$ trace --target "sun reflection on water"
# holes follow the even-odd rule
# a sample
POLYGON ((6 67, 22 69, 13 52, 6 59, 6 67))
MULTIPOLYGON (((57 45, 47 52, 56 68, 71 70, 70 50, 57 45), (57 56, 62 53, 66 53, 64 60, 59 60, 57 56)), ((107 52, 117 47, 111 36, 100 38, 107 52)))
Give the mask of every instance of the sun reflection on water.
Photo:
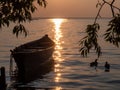
POLYGON ((55 48, 54 59, 60 62, 61 61, 63 60, 61 56, 61 51, 63 48, 61 44, 64 42, 60 39, 63 37, 61 29, 60 29, 62 24, 65 20, 66 19, 61 19, 57 18, 59 19, 52 19, 52 21, 54 24, 54 41, 56 44, 55 48))
POLYGON ((60 87, 56 87, 55 90, 62 90, 62 88, 60 87))
POLYGON ((54 27, 54 34, 55 32, 54 40, 56 44, 56 49, 62 49, 61 42, 61 40, 60 40, 62 36, 62 33, 60 28, 63 21, 63 19, 53 19, 53 23, 55 24, 54 27))
MULTIPOLYGON (((61 76, 62 76, 61 73, 60 66, 61 68, 60 62, 62 62, 64 60, 61 55, 61 51, 63 48, 61 44, 64 42, 61 40, 63 36, 62 33, 61 28, 60 30, 62 23, 63 23, 65 19, 52 19, 52 21, 54 24, 54 42, 56 43, 54 55, 53 55, 55 62, 56 60, 55 69, 54 70, 56 74, 55 79, 54 77, 55 82, 60 82, 61 76)), ((61 88, 62 87, 57 88, 59 87, 56 87, 56 90, 60 90, 61 88)))

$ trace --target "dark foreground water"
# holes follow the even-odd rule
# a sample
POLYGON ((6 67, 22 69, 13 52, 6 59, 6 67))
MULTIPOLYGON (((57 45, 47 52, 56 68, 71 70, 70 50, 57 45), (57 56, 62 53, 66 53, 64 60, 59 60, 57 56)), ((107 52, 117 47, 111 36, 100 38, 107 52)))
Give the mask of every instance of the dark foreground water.
MULTIPOLYGON (((107 28, 106 24, 107 26, 108 19, 103 19, 99 21, 101 25, 101 29, 99 41, 101 46, 102 46, 103 54, 101 58, 100 56, 98 67, 96 71, 94 68, 89 67, 89 63, 95 60, 97 57, 93 51, 92 52, 87 58, 83 58, 83 57, 79 55, 79 41, 84 35, 84 30, 86 25, 92 23, 93 19, 41 19, 37 20, 34 20, 30 23, 25 24, 26 28, 29 30, 29 34, 27 38, 25 38, 21 36, 17 39, 13 34, 12 36, 12 31, 10 31, 14 25, 13 23, 9 28, 3 28, 1 32, 0 33, 0 67, 5 65, 6 71, 6 78, 8 86, 10 86, 13 83, 10 81, 9 72, 9 66, 10 54, 9 50, 14 48, 14 47, 29 41, 37 39, 41 37, 46 33, 54 40, 56 44, 55 51, 53 55, 55 61, 54 70, 49 73, 45 75, 44 75, 42 79, 38 78, 38 79, 31 82, 26 85, 20 85, 18 90, 69 90, 119 90, 120 88, 120 49, 113 46, 103 41, 103 35, 102 37, 103 31, 107 28), (111 64, 111 68, 110 72, 104 72, 104 67, 105 61, 107 61, 111 64), (32 87, 28 89, 27 87, 32 87)), ((10 90, 16 90, 10 87, 7 89, 10 90)))

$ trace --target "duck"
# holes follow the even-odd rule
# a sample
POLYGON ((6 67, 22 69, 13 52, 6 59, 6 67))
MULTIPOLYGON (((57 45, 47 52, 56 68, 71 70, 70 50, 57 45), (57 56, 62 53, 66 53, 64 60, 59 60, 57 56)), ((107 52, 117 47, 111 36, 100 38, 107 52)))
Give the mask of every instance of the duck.
POLYGON ((104 66, 105 68, 105 72, 109 72, 110 70, 110 64, 106 61, 104 66))
POLYGON ((90 67, 95 67, 95 70, 97 68, 98 64, 97 60, 99 59, 95 59, 95 61, 90 63, 90 67))

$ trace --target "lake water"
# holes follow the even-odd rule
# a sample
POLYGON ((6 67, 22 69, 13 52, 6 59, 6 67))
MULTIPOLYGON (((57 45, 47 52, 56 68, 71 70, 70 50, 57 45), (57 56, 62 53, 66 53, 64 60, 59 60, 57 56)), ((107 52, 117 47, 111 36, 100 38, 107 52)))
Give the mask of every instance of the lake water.
MULTIPOLYGON (((84 31, 86 27, 87 24, 89 24, 93 23, 93 19, 36 19, 38 20, 33 20, 32 22, 24 24, 28 31, 29 31, 29 35, 25 38, 22 34, 17 39, 12 33, 12 29, 14 25, 14 24, 11 23, 10 27, 4 27, 0 32, 0 67, 3 66, 6 68, 6 76, 7 84, 9 85, 11 84, 9 74, 9 70, 10 52, 9 50, 26 42, 27 42, 40 38, 45 34, 48 34, 50 38, 54 40, 56 44, 55 51, 53 55, 55 62, 54 70, 49 73, 45 75, 43 79, 38 79, 25 85, 20 87, 35 87, 36 89, 32 88, 28 90, 119 90, 120 88, 120 49, 115 47, 104 41, 103 40, 103 35, 102 37, 103 32, 107 27, 107 23, 110 19, 103 19, 99 20, 99 22, 101 26, 100 36, 99 41, 103 51, 103 55, 99 58, 98 62, 99 62, 98 66, 97 71, 93 68, 89 67, 89 63, 93 61, 97 58, 97 55, 92 51, 93 52, 88 55, 88 57, 84 58, 79 54, 79 40, 85 35, 84 31), (109 62, 111 66, 110 72, 104 72, 104 68, 105 60, 109 62)), ((10 89, 8 90, 14 90, 12 89, 8 88, 10 89)))

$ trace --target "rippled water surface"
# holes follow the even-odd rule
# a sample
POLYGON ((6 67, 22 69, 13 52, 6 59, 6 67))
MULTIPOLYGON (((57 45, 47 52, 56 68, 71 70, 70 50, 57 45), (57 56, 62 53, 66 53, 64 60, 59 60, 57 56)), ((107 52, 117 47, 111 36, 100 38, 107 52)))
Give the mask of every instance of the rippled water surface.
POLYGON ((11 31, 14 25, 15 24, 11 24, 9 28, 4 27, 0 33, 0 67, 5 65, 6 71, 6 76, 7 84, 9 85, 11 84, 9 76, 9 66, 10 54, 9 50, 12 49, 17 46, 26 42, 34 40, 40 38, 45 34, 47 33, 52 40, 54 40, 56 44, 55 50, 53 56, 55 61, 54 70, 49 73, 45 75, 43 79, 38 79, 25 85, 19 86, 22 87, 34 87, 29 89, 30 90, 119 90, 120 88, 120 49, 113 46, 103 41, 103 35, 102 37, 103 31, 107 28, 106 24, 107 26, 108 19, 105 19, 99 20, 101 27, 99 42, 102 47, 103 53, 102 57, 100 57, 98 67, 96 71, 94 68, 89 67, 89 62, 94 61, 97 57, 93 51, 91 51, 93 52, 87 56, 89 57, 83 58, 79 53, 79 41, 85 34, 84 35, 85 26, 88 24, 92 23, 94 21, 91 19, 40 19, 38 20, 34 20, 30 23, 28 23, 24 24, 28 30, 29 31, 29 35, 25 39, 25 37, 21 35, 17 39, 13 34, 12 36, 12 31, 11 31), (104 72, 104 67, 105 61, 106 61, 110 62, 111 68, 110 72, 104 72))

